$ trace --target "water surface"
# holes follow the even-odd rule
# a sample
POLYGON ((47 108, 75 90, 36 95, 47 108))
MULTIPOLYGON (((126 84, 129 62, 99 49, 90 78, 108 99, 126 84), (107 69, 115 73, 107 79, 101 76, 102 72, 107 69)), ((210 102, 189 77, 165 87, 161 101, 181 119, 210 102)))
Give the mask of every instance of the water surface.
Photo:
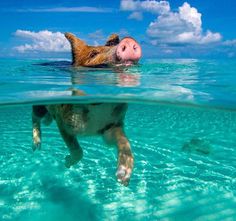
POLYGON ((236 220, 236 152, 235 148, 236 138, 236 62, 232 60, 143 60, 139 66, 122 69, 73 69, 68 61, 30 60, 15 60, 1 59, 0 64, 0 104, 0 215, 2 220, 122 220, 132 219, 141 220, 236 220), (67 150, 55 124, 42 127, 43 135, 42 150, 35 152, 31 148, 31 105, 36 104, 94 102, 94 101, 113 102, 128 102, 129 106, 125 121, 125 130, 130 140, 135 159, 135 166, 129 187, 125 187, 116 182, 116 149, 107 146, 100 137, 86 137, 79 140, 84 152, 84 158, 75 166, 69 169, 64 167, 64 158, 67 154, 67 150), (75 89, 83 90, 87 96, 72 96, 75 89))

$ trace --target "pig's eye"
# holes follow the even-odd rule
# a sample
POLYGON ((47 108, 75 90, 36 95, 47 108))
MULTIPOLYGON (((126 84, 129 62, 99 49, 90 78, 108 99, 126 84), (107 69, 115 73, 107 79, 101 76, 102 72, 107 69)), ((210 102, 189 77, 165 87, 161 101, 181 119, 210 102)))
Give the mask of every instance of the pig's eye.
POLYGON ((93 58, 98 54, 100 53, 97 51, 91 51, 91 53, 89 55, 90 58, 93 58))

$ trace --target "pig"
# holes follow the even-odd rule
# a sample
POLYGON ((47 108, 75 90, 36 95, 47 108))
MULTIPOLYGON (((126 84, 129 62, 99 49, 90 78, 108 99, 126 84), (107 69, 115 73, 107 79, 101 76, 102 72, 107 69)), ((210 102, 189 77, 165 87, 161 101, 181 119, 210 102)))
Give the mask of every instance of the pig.
MULTIPOLYGON (((33 145, 33 150, 40 149, 41 145, 41 121, 43 120, 46 124, 50 124, 54 120, 55 120, 60 133, 65 143, 69 150, 69 154, 65 158, 65 166, 69 168, 79 162, 83 156, 83 151, 76 137, 99 135, 103 137, 105 142, 109 144, 116 145, 118 150, 118 159, 116 175, 118 182, 126 186, 129 184, 130 178, 133 170, 134 160, 129 141, 124 131, 124 121, 128 105, 125 103, 87 103, 85 104, 62 104, 34 105, 32 108, 33 145)), ((121 65, 125 65, 125 66, 137 63, 141 56, 141 46, 132 38, 128 37, 124 38, 120 41, 118 35, 114 34, 109 37, 105 45, 106 46, 89 46, 84 42, 70 33, 66 33, 65 36, 71 44, 72 52, 72 65, 78 67, 78 66, 89 67, 103 67, 121 65)), ((72 92, 72 96, 83 96, 87 94, 75 88, 72 92)))
POLYGON ((72 60, 73 58, 72 64, 73 66, 96 67, 116 66, 119 65, 131 65, 137 63, 141 56, 142 52, 140 45, 131 37, 125 37, 120 42, 119 36, 113 33, 108 39, 105 46, 99 46, 95 47, 93 46, 89 46, 83 41, 70 33, 65 33, 65 37, 67 38, 71 45, 72 51, 72 60))

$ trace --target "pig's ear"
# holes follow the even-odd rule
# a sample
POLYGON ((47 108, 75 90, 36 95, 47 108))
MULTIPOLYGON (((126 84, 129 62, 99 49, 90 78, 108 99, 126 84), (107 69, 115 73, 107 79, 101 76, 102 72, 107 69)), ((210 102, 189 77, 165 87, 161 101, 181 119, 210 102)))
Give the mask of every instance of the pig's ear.
POLYGON ((74 66, 78 66, 81 65, 81 56, 85 50, 83 50, 87 47, 86 43, 72 34, 70 33, 65 33, 65 37, 67 38, 71 45, 72 53, 72 63, 74 66))
POLYGON ((110 36, 109 37, 105 45, 106 46, 114 46, 118 44, 119 44, 120 40, 118 35, 117 34, 113 34, 110 36))
POLYGON ((86 43, 80 39, 76 37, 76 36, 71 33, 65 33, 65 36, 67 39, 71 44, 72 48, 76 45, 76 47, 81 46, 87 45, 86 44, 86 43))

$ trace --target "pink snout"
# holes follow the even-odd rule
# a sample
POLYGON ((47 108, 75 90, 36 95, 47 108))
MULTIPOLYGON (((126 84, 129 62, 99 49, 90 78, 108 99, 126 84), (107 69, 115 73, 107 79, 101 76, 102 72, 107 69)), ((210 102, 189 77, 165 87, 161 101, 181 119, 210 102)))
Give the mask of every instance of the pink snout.
POLYGON ((118 45, 116 51, 117 58, 123 63, 127 64, 131 63, 135 63, 136 62, 141 58, 142 52, 140 45, 133 39, 128 37, 125 37, 118 45))

